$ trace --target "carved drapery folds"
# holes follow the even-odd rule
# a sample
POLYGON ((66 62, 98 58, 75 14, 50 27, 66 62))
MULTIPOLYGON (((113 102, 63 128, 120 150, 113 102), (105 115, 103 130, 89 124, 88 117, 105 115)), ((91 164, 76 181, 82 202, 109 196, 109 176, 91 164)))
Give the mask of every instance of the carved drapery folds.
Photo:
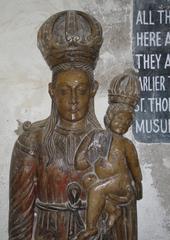
POLYGON ((98 59, 100 48, 103 42, 101 25, 95 18, 86 13, 79 11, 64 11, 51 16, 40 28, 38 32, 38 46, 45 60, 52 71, 52 81, 49 85, 49 93, 52 102, 50 115, 47 119, 34 123, 26 122, 23 127, 24 132, 19 137, 14 147, 11 163, 10 178, 9 240, 74 240, 79 239, 104 240, 137 240, 136 199, 140 199, 142 177, 135 148, 131 142, 123 137, 131 123, 134 107, 137 103, 139 90, 138 85, 133 72, 126 72, 122 75, 114 79, 109 90, 109 107, 105 119, 107 130, 102 130, 94 112, 94 98, 99 84, 94 79, 94 70, 98 59), (120 195, 112 192, 99 192, 92 187, 97 186, 104 188, 104 184, 110 184, 111 179, 114 184, 115 174, 121 176, 120 182, 114 188, 120 190, 120 195), (98 214, 95 221, 97 228, 93 229, 88 217, 91 204, 90 197, 96 191, 98 195, 93 199, 99 206, 101 199, 103 205, 90 213, 98 214), (114 125, 116 118, 110 126, 111 118, 119 115, 123 113, 128 122, 124 130, 118 130, 114 125), (115 205, 116 201, 121 202, 120 206, 115 205), (115 134, 114 130, 121 131, 115 134), (115 162, 119 162, 115 168, 115 162), (91 187, 90 181, 94 181, 91 187), (111 125, 113 129, 109 131, 111 125))

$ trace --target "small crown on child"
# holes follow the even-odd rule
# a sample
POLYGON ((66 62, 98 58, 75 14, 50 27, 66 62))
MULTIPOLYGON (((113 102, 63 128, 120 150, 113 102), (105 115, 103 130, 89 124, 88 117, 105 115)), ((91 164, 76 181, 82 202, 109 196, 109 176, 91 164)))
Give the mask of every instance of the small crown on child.
POLYGON ((117 75, 116 78, 115 76, 111 82, 109 90, 108 89, 109 104, 114 103, 122 103, 127 104, 133 107, 138 103, 140 94, 140 84, 138 78, 138 74, 132 69, 126 69, 123 74, 117 75))

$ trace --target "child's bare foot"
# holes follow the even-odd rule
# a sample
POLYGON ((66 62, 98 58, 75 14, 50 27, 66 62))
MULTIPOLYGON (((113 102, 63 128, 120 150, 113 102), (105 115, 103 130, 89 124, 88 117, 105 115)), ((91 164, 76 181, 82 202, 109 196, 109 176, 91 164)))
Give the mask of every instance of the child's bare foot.
POLYGON ((98 233, 98 229, 96 228, 92 228, 94 229, 87 229, 83 231, 82 231, 77 235, 76 240, 87 240, 91 237, 96 235, 98 233))

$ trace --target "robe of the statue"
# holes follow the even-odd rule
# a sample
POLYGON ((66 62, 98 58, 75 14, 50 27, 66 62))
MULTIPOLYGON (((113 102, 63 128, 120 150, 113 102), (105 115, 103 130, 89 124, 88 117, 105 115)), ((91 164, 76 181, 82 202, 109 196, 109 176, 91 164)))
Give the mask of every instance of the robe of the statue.
POLYGON ((14 147, 11 164, 10 179, 10 199, 9 222, 9 240, 31 240, 32 238, 36 240, 52 240, 56 239, 65 240, 70 239, 84 228, 84 220, 85 204, 84 202, 85 196, 80 186, 81 173, 77 173, 74 169, 74 155, 77 147, 81 140, 90 130, 90 128, 84 129, 72 133, 56 127, 53 133, 53 144, 55 144, 55 157, 48 162, 43 154, 42 136, 44 129, 42 127, 26 131, 19 137, 14 147))
MULTIPOLYGON (((56 156, 49 162, 44 161, 46 156, 42 156, 42 138, 44 126, 26 131, 19 137, 14 147, 11 164, 10 179, 10 198, 9 221, 9 240, 71 240, 80 231, 84 228, 86 202, 86 198, 80 183, 81 179, 83 173, 75 171, 74 166, 74 155, 78 146, 86 134, 91 131, 90 127, 84 130, 72 133, 56 127, 53 135, 56 152, 56 156)), ((101 227, 99 235, 94 238, 96 240, 136 240, 136 206, 134 202, 132 207, 128 207, 122 208, 122 218, 116 222, 115 227, 109 233, 105 231, 105 224, 101 221, 101 227), (128 234, 133 231, 133 237, 128 234)))

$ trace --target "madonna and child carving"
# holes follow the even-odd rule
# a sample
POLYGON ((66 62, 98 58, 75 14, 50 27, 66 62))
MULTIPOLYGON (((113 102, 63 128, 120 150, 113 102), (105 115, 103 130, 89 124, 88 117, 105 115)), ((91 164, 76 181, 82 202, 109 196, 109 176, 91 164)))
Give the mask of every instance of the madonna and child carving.
POLYGON ((112 79, 108 93, 109 106, 104 117, 106 129, 102 129, 96 117, 94 109, 94 98, 99 84, 94 78, 94 71, 103 39, 101 25, 95 18, 83 12, 77 11, 64 11, 51 16, 40 28, 38 34, 38 46, 44 58, 52 72, 52 80, 49 84, 49 94, 51 98, 51 113, 47 119, 33 123, 27 122, 23 125, 23 132, 16 141, 12 154, 10 174, 9 221, 9 240, 100 240, 137 240, 137 216, 136 201, 142 198, 142 177, 137 154, 135 147, 131 141, 123 136, 131 125, 134 117, 134 109, 139 99, 140 91, 138 77, 134 70, 130 69, 112 79))

